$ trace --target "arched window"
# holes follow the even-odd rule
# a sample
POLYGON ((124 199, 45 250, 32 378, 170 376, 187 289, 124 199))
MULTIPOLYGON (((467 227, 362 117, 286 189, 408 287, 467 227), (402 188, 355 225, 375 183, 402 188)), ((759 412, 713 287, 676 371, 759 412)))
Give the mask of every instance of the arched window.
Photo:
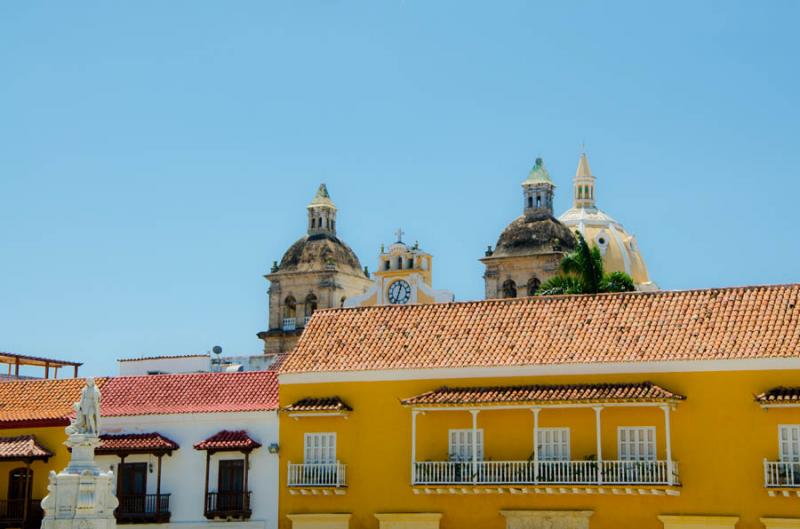
MULTIPOLYGON (((21 500, 30 499, 32 486, 33 470, 22 467, 9 470, 8 493, 8 500, 21 500), (31 480, 31 486, 28 486, 28 480, 31 480)), ((21 519, 22 512, 21 508, 19 514, 21 519)))
POLYGON ((284 318, 296 318, 296 299, 290 295, 285 298, 284 303, 284 318))
POLYGON ((384 262, 384 270, 389 270, 390 268, 390 260, 387 258, 384 262))
POLYGON ((541 196, 539 195, 537 195, 536 200, 536 207, 539 208, 541 207, 541 196))
POLYGON ((317 310, 318 302, 316 295, 311 293, 306 297, 304 306, 305 312, 305 318, 307 319, 311 317, 313 313, 317 310))
POLYGON ((340 300, 340 307, 343 307, 346 301, 346 296, 342 296, 340 300))
POLYGON ((402 256, 399 256, 397 259, 397 269, 402 269, 402 256))
POLYGON ((532 208, 533 206, 533 198, 530 196, 528 196, 527 205, 528 208, 532 208))
POLYGON ((517 296, 517 292, 516 285, 514 281, 509 279, 503 283, 502 288, 504 298, 514 298, 517 296))
POLYGON ((331 230, 335 230, 335 220, 331 220, 331 230))
POLYGON ((536 277, 532 277, 529 281, 527 287, 529 297, 535 295, 539 288, 541 284, 540 280, 536 277))

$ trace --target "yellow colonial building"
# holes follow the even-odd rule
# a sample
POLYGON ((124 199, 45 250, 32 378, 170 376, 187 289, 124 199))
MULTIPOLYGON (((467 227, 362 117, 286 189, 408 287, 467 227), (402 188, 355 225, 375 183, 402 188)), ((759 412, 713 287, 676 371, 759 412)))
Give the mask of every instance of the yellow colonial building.
POLYGON ((686 291, 546 297, 421 305, 372 307, 318 311, 280 372, 280 522, 282 529, 436 529, 573 529, 778 528, 800 525, 800 285, 686 291))

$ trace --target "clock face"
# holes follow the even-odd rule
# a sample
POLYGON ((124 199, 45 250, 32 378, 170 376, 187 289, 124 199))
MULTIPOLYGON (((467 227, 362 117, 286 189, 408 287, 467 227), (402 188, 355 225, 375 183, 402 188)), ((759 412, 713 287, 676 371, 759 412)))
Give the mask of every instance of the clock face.
POLYGON ((389 286, 388 293, 388 299, 391 304, 405 304, 409 301, 411 293, 411 287, 405 280, 399 280, 394 282, 389 286))

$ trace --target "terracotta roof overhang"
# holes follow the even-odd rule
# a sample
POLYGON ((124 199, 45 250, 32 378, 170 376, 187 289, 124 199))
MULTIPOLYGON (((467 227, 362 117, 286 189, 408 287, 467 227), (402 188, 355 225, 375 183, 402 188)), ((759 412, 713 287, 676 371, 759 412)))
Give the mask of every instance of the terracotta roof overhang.
POLYGON ((337 396, 332 397, 312 398, 304 398, 282 409, 282 411, 292 416, 312 415, 345 415, 352 411, 352 408, 343 401, 337 396))
POLYGON ((438 407, 447 408, 468 406, 472 407, 509 405, 544 406, 548 405, 631 404, 674 404, 687 398, 649 382, 640 383, 614 383, 592 384, 509 386, 487 387, 444 387, 405 399, 401 402, 404 406, 423 407, 438 407))
POLYGON ((123 455, 141 453, 160 455, 166 454, 171 455, 172 451, 178 449, 179 445, 170 439, 156 432, 150 433, 128 434, 105 434, 100 436, 101 444, 95 451, 96 454, 114 454, 123 455))
POLYGON ((200 442, 194 445, 194 449, 211 452, 226 451, 234 451, 249 452, 262 446, 262 444, 252 439, 244 430, 234 431, 223 430, 200 442))
POLYGON ((800 407, 800 387, 776 387, 755 396, 755 400, 763 407, 800 407))
POLYGON ((13 437, 0 437, 0 461, 26 461, 41 460, 46 461, 54 454, 41 445, 36 439, 34 435, 22 435, 13 437))

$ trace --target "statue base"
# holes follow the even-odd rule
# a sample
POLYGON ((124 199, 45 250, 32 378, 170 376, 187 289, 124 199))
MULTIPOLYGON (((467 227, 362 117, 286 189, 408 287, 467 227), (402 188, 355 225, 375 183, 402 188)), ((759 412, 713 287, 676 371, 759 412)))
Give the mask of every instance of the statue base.
POLYGON ((116 529, 114 510, 118 505, 118 501, 114 495, 114 473, 110 471, 101 471, 94 462, 94 450, 101 443, 98 435, 84 434, 71 434, 65 443, 72 451, 70 463, 66 468, 57 474, 52 470, 49 475, 48 494, 41 502, 44 513, 41 529, 116 529))

